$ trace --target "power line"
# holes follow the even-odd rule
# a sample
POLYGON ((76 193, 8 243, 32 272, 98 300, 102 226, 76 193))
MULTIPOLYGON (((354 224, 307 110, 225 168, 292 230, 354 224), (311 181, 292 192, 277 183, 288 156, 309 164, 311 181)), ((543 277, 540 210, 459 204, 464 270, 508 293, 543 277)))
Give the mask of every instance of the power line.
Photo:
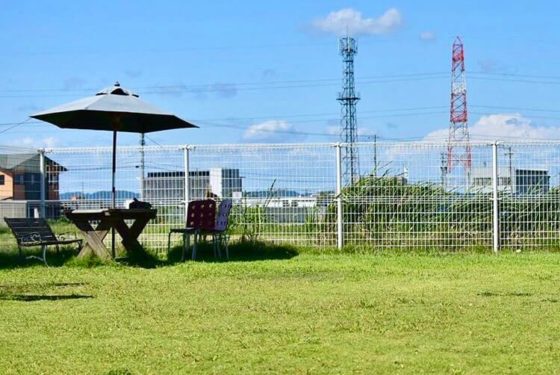
MULTIPOLYGON (((311 88, 322 87, 336 87, 339 83, 339 79, 333 78, 320 78, 316 79, 240 82, 222 82, 187 84, 138 86, 133 89, 145 95, 176 93, 189 93, 196 94, 221 92, 225 90, 233 90, 237 92, 266 90, 311 88)), ((475 80, 556 85, 560 84, 560 76, 505 73, 475 72, 469 75, 475 80)), ((97 88, 84 88, 71 90, 63 88, 31 88, 29 89, 12 89, 0 90, 0 98, 22 98, 49 97, 55 96, 60 97, 69 97, 73 93, 95 93, 97 88), (51 93, 60 93, 55 95, 51 93)), ((402 82, 421 81, 448 78, 448 73, 440 72, 429 72, 427 73, 416 73, 368 76, 355 78, 362 85, 385 84, 402 82)))
POLYGON ((523 107, 503 106, 480 105, 472 105, 470 106, 479 108, 496 109, 502 109, 518 111, 542 112, 560 113, 560 110, 556 109, 534 108, 523 107))
POLYGON ((482 75, 498 76, 513 77, 534 78, 541 79, 551 79, 560 80, 560 76, 548 75, 535 75, 519 73, 494 72, 493 72, 474 71, 476 72, 472 72, 469 74, 482 75))
MULTIPOLYGON (((229 118, 222 118, 200 119, 192 121, 198 124, 212 128, 228 128, 242 130, 247 130, 248 124, 223 123, 223 121, 248 122, 253 122, 260 119, 280 119, 289 118, 288 124, 299 124, 320 123, 336 119, 337 113, 311 113, 309 114, 283 115, 280 114, 238 118, 233 119, 229 118)), ((438 115, 447 113, 447 106, 430 106, 425 107, 381 109, 361 111, 361 113, 368 113, 371 115, 360 116, 361 119, 391 118, 398 118, 424 116, 438 115), (440 109, 433 111, 430 109, 440 109)), ((501 109, 521 112, 528 111, 556 113, 560 113, 560 110, 553 109, 497 106, 471 105, 474 108, 501 109)), ((2 130, 0 134, 21 126, 26 125, 39 124, 43 122, 29 119, 19 122, 10 122, 0 123, 0 126, 8 126, 8 128, 2 130)), ((270 132, 316 136, 326 136, 330 137, 334 135, 327 132, 309 132, 293 130, 270 130, 270 132)), ((560 120, 560 117, 536 115, 531 115, 532 118, 538 118, 560 120)), ((472 114, 488 116, 496 113, 472 111, 472 114)), ((162 147, 161 145, 151 138, 147 138, 155 144, 162 147)), ((265 133, 266 129, 261 130, 265 133)))
POLYGON ((30 118, 27 119, 18 123, 15 123, 14 125, 0 131, 0 134, 2 134, 15 128, 20 126, 24 124, 30 120, 30 118))
POLYGON ((496 81, 503 82, 522 83, 535 84, 556 85, 560 85, 560 81, 554 81, 556 80, 548 81, 527 79, 523 79, 519 78, 516 79, 504 77, 505 78, 495 77, 479 77, 475 76, 471 79, 482 81, 496 81))
POLYGON ((324 46, 332 46, 330 42, 322 43, 272 43, 237 45, 207 46, 194 46, 182 48, 165 49, 161 48, 149 48, 143 47, 138 49, 124 48, 121 46, 117 49, 110 51, 105 50, 96 51, 90 49, 77 50, 71 51, 67 49, 63 51, 31 51, 33 50, 6 51, 10 55, 27 55, 31 56, 52 55, 71 55, 75 54, 84 55, 102 55, 104 58, 109 53, 113 55, 121 54, 126 55, 137 53, 148 54, 177 53, 190 52, 194 51, 231 50, 266 49, 286 47, 293 48, 304 48, 324 46))
MULTIPOLYGON (((154 94, 165 94, 170 92, 183 93, 191 93, 195 94, 219 92, 229 89, 237 91, 249 91, 273 89, 281 89, 337 86, 340 80, 333 78, 321 78, 319 79, 296 80, 241 82, 221 82, 190 84, 166 85, 155 85, 135 87, 133 89, 145 95, 154 94)), ((82 93, 81 92, 95 93, 98 89, 90 88, 86 88, 70 90, 63 88, 33 88, 29 89, 17 89, 1 90, 0 93, 9 93, 0 95, 1 98, 52 97, 53 95, 47 93, 63 93, 55 96, 70 96, 70 92, 82 93)), ((412 81, 417 80, 426 80, 444 77, 444 73, 412 73, 396 75, 390 75, 362 77, 359 78, 361 84, 371 84, 412 81)))

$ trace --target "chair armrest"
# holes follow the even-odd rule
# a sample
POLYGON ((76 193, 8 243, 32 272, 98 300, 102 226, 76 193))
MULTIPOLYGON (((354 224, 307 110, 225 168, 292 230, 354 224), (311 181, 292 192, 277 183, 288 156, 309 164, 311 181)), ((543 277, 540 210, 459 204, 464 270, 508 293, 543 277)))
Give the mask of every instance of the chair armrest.
POLYGON ((57 235, 57 238, 61 240, 65 240, 80 239, 76 234, 77 233, 68 232, 66 233, 62 233, 57 235))
POLYGON ((32 232, 34 233, 29 233, 20 237, 20 243, 36 243, 41 242, 41 235, 37 232, 32 232))

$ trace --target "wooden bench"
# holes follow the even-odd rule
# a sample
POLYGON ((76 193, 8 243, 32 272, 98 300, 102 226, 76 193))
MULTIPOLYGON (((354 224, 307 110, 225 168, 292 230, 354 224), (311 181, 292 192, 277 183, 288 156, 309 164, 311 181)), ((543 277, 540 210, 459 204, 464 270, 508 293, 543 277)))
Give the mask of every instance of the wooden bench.
POLYGON ((75 238, 69 239, 63 238, 59 238, 55 235, 45 219, 39 218, 4 218, 4 220, 13 233, 16 239, 20 256, 22 256, 22 247, 29 247, 40 246, 42 250, 42 257, 33 256, 29 256, 25 258, 33 258, 41 260, 47 265, 46 255, 47 247, 50 245, 55 245, 58 252, 59 250, 59 245, 78 244, 78 251, 82 246, 82 240, 75 238))

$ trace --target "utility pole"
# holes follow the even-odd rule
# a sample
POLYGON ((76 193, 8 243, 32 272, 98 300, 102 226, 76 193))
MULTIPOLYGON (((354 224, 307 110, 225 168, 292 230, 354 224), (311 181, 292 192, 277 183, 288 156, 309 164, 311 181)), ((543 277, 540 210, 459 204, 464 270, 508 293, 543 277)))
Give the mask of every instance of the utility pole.
POLYGON ((445 153, 442 152, 441 155, 441 167, 440 165, 441 173, 441 185, 444 191, 445 191, 447 187, 446 186, 447 166, 447 163, 445 159, 445 153))
POLYGON ((508 157, 509 179, 510 177, 510 193, 514 195, 515 190, 513 189, 515 188, 514 184, 515 178, 513 169, 512 158, 513 154, 511 145, 510 147, 509 145, 507 148, 506 156, 508 157))
POLYGON ((377 136, 375 133, 374 138, 374 177, 377 177, 378 171, 377 153, 377 136))

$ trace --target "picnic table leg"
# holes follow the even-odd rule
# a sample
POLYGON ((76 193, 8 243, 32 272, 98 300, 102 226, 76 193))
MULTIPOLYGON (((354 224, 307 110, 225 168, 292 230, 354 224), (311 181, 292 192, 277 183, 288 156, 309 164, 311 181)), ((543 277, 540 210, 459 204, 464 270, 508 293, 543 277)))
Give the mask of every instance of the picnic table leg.
POLYGON ((85 238, 86 243, 78 255, 78 258, 82 258, 90 256, 94 254, 102 259, 110 259, 110 254, 103 241, 107 234, 111 224, 105 220, 101 221, 95 229, 92 226, 87 220, 75 220, 74 223, 82 232, 85 238))
POLYGON ((125 248, 128 252, 133 252, 138 249, 142 248, 142 246, 137 239, 143 230, 146 226, 150 219, 151 218, 145 217, 141 217, 136 219, 130 227, 128 227, 124 220, 117 220, 113 222, 113 226, 122 238, 122 243, 125 248))
POLYGON ((113 223, 114 228, 118 232, 122 239, 122 243, 125 248, 128 252, 133 252, 142 247, 137 238, 146 224, 147 224, 148 220, 143 220, 139 219, 134 222, 134 224, 129 228, 123 220, 118 220, 113 223))
POLYGON ((130 236, 134 238, 138 238, 148 223, 150 219, 148 218, 137 218, 133 223, 128 230, 129 236, 130 236))
POLYGON ((90 256, 94 254, 102 259, 107 259, 111 258, 110 254, 103 241, 107 234, 108 234, 108 230, 98 231, 94 230, 87 232, 82 232, 86 238, 86 243, 78 255, 79 258, 82 258, 90 256))

